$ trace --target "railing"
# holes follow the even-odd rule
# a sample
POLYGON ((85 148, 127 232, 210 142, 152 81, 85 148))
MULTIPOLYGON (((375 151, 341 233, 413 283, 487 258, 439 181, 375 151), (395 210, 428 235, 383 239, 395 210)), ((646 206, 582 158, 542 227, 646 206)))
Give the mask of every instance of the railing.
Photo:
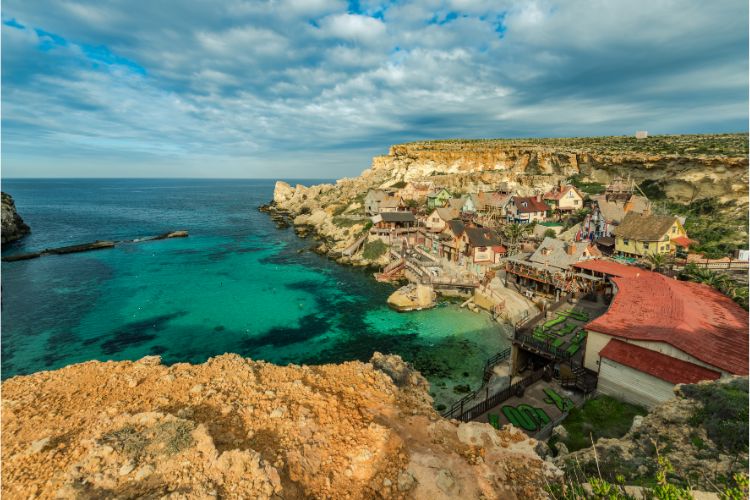
POLYGON ((483 379, 484 383, 487 383, 491 377, 494 366, 503 361, 509 357, 511 352, 511 348, 509 347, 490 358, 486 361, 484 370, 483 375, 483 379))
POLYGON ((531 336, 517 333, 515 336, 515 340, 520 342, 526 349, 533 348, 541 354, 546 354, 553 357, 551 359, 560 360, 569 360, 573 355, 564 350, 553 346, 549 342, 541 341, 531 336))
MULTIPOLYGON (((483 401, 465 411, 462 410, 460 414, 455 418, 460 421, 467 422, 479 417, 490 409, 505 401, 511 397, 521 393, 528 387, 542 378, 546 369, 541 369, 534 372, 527 377, 488 397, 483 401)), ((446 418, 454 418, 452 415, 446 418)))
MULTIPOLYGON (((479 389, 468 394, 459 400, 453 403, 450 408, 442 413, 441 415, 447 418, 452 418, 453 415, 457 413, 459 414, 463 413, 463 409, 466 404, 475 398, 483 390, 487 391, 483 384, 479 389)), ((507 348, 486 360, 483 375, 484 383, 488 382, 484 378, 488 371, 489 370, 491 372, 492 367, 510 356, 511 348, 507 348)))

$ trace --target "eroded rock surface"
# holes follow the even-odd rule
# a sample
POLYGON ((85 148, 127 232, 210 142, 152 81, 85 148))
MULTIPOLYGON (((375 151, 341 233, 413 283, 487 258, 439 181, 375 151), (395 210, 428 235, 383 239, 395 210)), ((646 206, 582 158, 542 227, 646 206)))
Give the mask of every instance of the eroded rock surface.
POLYGON ((17 213, 13 198, 9 194, 2 192, 1 197, 2 206, 1 209, 0 218, 2 229, 2 243, 12 242, 30 233, 30 228, 17 213))
POLYGON ((2 385, 2 494, 8 498, 345 498, 537 498, 543 496, 544 475, 554 478, 559 471, 534 453, 535 442, 513 428, 497 431, 485 424, 461 424, 441 419, 432 409, 425 379, 397 356, 374 355, 372 363, 351 362, 338 365, 281 367, 232 355, 219 356, 199 365, 161 365, 159 357, 148 357, 136 362, 90 362, 6 380, 2 385))

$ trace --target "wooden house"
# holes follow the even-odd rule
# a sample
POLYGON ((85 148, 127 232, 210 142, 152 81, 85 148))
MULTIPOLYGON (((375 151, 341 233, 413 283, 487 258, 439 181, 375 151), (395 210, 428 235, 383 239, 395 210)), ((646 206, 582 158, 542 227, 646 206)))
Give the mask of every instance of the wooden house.
POLYGON ((427 195, 427 203, 428 209, 432 209, 446 206, 447 202, 452 198, 452 194, 444 188, 442 188, 437 190, 433 191, 427 195))
POLYGON ((546 216, 547 206, 542 200, 542 195, 527 197, 513 196, 510 201, 507 207, 507 217, 509 221, 523 224, 527 223, 544 221, 546 216))
POLYGON ((628 212, 613 232, 615 239, 615 252, 621 255, 631 257, 644 257, 650 254, 676 254, 678 249, 687 249, 692 242, 687 236, 685 229, 677 217, 665 215, 641 214, 628 212))
POLYGON ((584 196, 577 188, 571 185, 568 185, 555 188, 544 194, 543 199, 551 212, 557 213, 570 212, 582 209, 584 196))

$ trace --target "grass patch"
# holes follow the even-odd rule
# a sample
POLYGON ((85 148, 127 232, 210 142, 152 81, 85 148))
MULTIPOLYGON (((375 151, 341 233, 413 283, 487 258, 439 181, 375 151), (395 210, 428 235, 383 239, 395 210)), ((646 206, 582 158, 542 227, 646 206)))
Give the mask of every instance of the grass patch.
POLYGON ((647 413, 644 408, 627 403, 621 402, 611 397, 602 395, 588 401, 580 408, 575 408, 571 410, 569 415, 562 423, 569 435, 564 441, 569 451, 574 451, 591 446, 591 434, 595 441, 600 438, 620 438, 630 429, 633 419, 636 415, 643 415, 647 413))
POLYGON ((595 195, 603 193, 605 191, 605 187, 603 184, 595 182, 583 182, 581 174, 576 174, 568 179, 568 182, 577 188, 582 192, 589 195, 595 195))
POLYGON ((388 250, 388 245, 381 240, 378 240, 367 242, 364 247, 363 252, 363 258, 370 260, 374 260, 380 257, 385 254, 388 250))
POLYGON ((748 379, 736 379, 729 383, 705 385, 692 384, 683 386, 682 391, 685 396, 702 403, 702 407, 695 412, 690 421, 691 425, 704 427, 709 438, 721 449, 732 454, 748 453, 748 379))
POLYGON ((335 216, 332 220, 333 224, 337 226, 337 227, 346 228, 354 226, 358 224, 364 224, 367 220, 357 219, 352 219, 347 217, 339 216, 335 216))

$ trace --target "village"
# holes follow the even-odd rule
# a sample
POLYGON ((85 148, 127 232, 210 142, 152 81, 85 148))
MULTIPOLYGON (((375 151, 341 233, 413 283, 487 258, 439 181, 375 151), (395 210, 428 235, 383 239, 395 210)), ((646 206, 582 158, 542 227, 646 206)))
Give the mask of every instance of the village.
POLYGON ((427 180, 397 183, 389 188, 368 190, 362 207, 370 219, 369 240, 381 240, 387 247, 391 262, 374 275, 379 281, 409 281, 388 298, 389 305, 404 312, 435 306, 438 295, 460 297, 461 306, 477 312, 486 310, 496 321, 512 325, 511 347, 487 360, 482 386, 442 410, 444 417, 487 422, 498 428, 510 422, 541 440, 550 436, 571 409, 596 392, 648 409, 672 397, 674 385, 748 374, 748 311, 714 287, 676 278, 688 270, 746 278, 748 268, 747 251, 710 260, 690 249, 696 243, 685 231, 685 218, 660 211, 630 179, 616 178, 599 194, 589 195, 570 183, 561 183, 546 191, 520 194, 506 183, 484 192, 454 193, 427 180))

